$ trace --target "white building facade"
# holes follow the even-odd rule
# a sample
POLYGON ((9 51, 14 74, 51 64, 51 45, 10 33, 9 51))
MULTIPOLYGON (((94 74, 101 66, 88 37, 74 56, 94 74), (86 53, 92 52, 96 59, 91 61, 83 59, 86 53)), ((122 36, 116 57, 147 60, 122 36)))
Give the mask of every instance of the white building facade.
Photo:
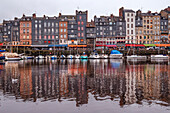
POLYGON ((125 43, 128 44, 135 44, 136 43, 135 28, 135 11, 131 10, 124 10, 124 16, 126 23, 126 37, 125 41, 126 39, 125 43))

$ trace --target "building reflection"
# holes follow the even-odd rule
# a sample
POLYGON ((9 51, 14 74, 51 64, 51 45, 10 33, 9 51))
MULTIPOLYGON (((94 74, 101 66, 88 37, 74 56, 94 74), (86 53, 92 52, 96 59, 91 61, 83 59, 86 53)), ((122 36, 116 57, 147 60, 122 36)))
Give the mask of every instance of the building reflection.
POLYGON ((163 102, 166 106, 170 104, 170 65, 164 64, 137 64, 133 63, 131 64, 127 64, 121 60, 97 60, 64 60, 53 62, 47 62, 43 61, 39 62, 7 62, 0 68, 5 71, 0 71, 0 89, 3 91, 4 95, 15 95, 16 99, 21 99, 34 102, 39 101, 57 100, 61 102, 65 100, 70 101, 75 101, 77 107, 84 104, 88 104, 89 94, 90 92, 97 101, 103 101, 108 99, 112 101, 119 100, 119 104, 122 108, 125 104, 126 105, 137 103, 138 104, 142 104, 144 99, 149 101, 155 100, 159 100, 163 102))

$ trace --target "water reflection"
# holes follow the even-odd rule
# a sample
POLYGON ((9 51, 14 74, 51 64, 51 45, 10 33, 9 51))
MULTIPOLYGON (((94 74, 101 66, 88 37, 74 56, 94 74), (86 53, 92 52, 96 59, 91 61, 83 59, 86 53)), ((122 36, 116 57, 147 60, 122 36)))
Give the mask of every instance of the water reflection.
POLYGON ((128 62, 121 60, 116 59, 106 60, 98 60, 94 59, 88 60, 83 60, 75 59, 77 60, 68 59, 66 60, 45 61, 43 60, 32 60, 16 62, 10 62, 0 63, 0 92, 3 92, 3 95, 10 98, 10 96, 15 96, 16 99, 20 99, 24 101, 32 101, 34 102, 39 101, 58 100, 60 103, 64 100, 71 101, 75 101, 77 106, 88 104, 89 99, 89 94, 90 92, 97 101, 109 100, 114 101, 119 101, 119 105, 122 107, 125 105, 135 104, 133 103, 142 104, 144 100, 150 104, 153 102, 159 102, 158 104, 165 106, 170 106, 170 65, 163 63, 164 64, 156 63, 144 63, 128 62))

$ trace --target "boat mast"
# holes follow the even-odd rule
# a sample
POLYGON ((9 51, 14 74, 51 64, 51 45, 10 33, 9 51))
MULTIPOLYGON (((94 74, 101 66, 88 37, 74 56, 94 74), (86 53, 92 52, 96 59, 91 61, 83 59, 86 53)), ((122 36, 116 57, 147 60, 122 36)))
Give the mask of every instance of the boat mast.
POLYGON ((13 32, 13 29, 12 31, 13 27, 11 25, 11 39, 10 50, 11 54, 13 52, 12 49, 13 49, 12 46, 13 34, 12 36, 13 32))
POLYGON ((55 55, 55 49, 56 37, 54 35, 54 57, 55 55))
MULTIPOLYGON (((102 33, 103 33, 102 40, 102 48, 103 46, 104 47, 103 43, 104 45, 104 28, 103 26, 102 33)), ((103 51, 101 47, 101 51, 103 54, 103 51)))

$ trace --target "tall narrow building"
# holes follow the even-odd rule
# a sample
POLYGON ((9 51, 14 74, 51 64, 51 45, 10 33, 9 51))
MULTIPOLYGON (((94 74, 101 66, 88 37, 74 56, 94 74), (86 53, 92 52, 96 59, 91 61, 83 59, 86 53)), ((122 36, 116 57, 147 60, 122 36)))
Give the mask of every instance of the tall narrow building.
POLYGON ((123 7, 119 9, 119 16, 122 17, 123 17, 123 18, 126 22, 126 42, 124 43, 135 44, 136 43, 135 30, 135 11, 134 11, 130 9, 124 9, 123 7))
POLYGON ((86 34, 85 36, 86 30, 86 26, 88 18, 88 11, 80 11, 76 10, 76 14, 77 28, 78 29, 77 32, 78 36, 77 37, 78 41, 78 45, 86 45, 86 34))
POLYGON ((32 17, 27 16, 23 15, 23 16, 20 20, 20 44, 23 45, 31 45, 32 43, 32 17))

